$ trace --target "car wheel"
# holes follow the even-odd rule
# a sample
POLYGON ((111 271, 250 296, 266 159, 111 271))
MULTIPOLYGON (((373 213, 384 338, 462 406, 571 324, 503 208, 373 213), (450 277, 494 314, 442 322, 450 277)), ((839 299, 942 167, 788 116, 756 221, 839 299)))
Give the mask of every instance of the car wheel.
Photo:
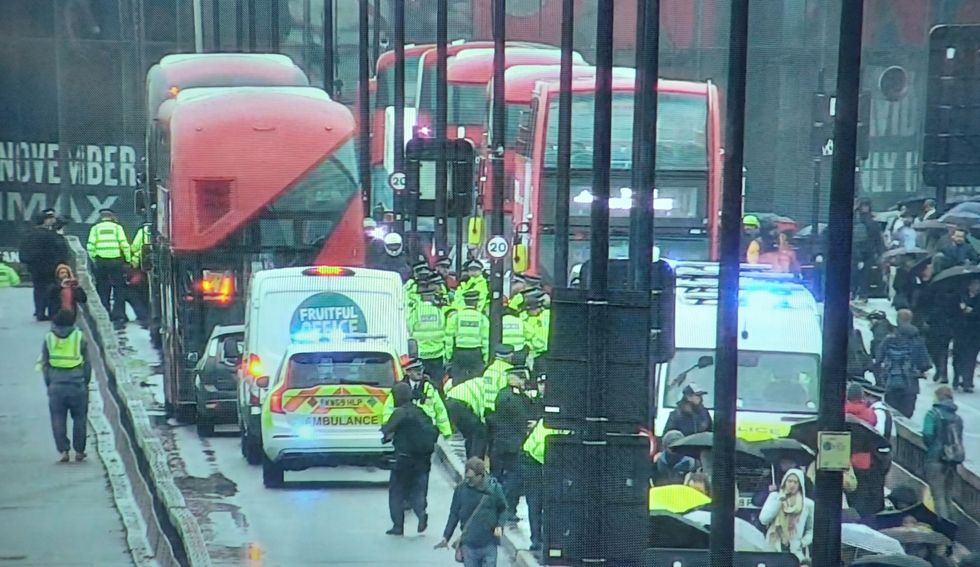
POLYGON ((267 457, 263 455, 262 461, 263 473, 263 483, 266 488, 282 488, 284 485, 284 469, 279 465, 273 462, 267 457))
POLYGON ((201 415, 197 415, 196 422, 196 426, 199 437, 210 437, 214 435, 215 424, 206 417, 201 415))
POLYGON ((245 458, 249 465, 258 465, 262 463, 263 455, 261 440, 252 434, 248 433, 245 437, 245 458))

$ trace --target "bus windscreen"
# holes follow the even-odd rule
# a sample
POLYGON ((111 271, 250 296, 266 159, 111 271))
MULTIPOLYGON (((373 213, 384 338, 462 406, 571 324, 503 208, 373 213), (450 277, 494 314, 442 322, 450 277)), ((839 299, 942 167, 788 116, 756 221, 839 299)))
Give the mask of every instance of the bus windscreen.
MULTIPOLYGON (((382 109, 390 106, 394 106, 395 102, 394 84, 395 80, 395 68, 393 63, 389 67, 382 69, 377 76, 376 108, 382 109)), ((405 58, 405 106, 410 107, 415 105, 416 95, 416 86, 420 57, 405 58)))

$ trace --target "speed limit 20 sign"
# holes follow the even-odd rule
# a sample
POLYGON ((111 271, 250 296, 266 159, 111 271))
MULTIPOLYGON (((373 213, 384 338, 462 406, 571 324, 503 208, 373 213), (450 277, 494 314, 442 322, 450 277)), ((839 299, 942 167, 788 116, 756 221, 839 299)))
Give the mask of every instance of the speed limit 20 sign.
POLYGON ((509 244, 505 238, 501 236, 494 236, 487 242, 486 249, 488 254, 491 258, 498 259, 504 258, 509 251, 509 244))

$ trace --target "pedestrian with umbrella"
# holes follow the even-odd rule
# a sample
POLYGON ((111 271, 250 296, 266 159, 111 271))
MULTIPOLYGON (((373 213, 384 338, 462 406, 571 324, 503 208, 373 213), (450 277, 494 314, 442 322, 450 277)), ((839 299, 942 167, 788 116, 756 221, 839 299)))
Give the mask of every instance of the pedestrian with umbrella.
POLYGON ((879 368, 879 382, 885 386, 885 401, 907 418, 911 418, 914 411, 916 399, 920 390, 918 381, 930 366, 926 343, 919 335, 918 329, 912 323, 913 313, 906 309, 901 309, 896 316, 898 325, 894 333, 884 339, 874 357, 879 368))
POLYGON ((900 527, 881 530, 882 533, 895 539, 902 544, 907 554, 924 559, 933 567, 956 567, 954 563, 948 557, 951 541, 943 535, 928 528, 918 527, 900 527))
POLYGON ((767 529, 766 538, 776 551, 792 553, 802 560, 810 555, 809 549, 813 540, 814 502, 805 495, 803 470, 793 469, 785 474, 777 491, 771 492, 760 512, 759 520, 767 529))
MULTIPOLYGON (((753 497, 753 506, 762 507, 770 493, 776 490, 777 478, 783 478, 788 471, 794 469, 805 470, 815 458, 814 451, 805 445, 794 439, 786 438, 777 438, 758 442, 750 444, 762 452, 770 466, 771 472, 771 483, 768 490, 763 489, 755 493, 753 497)), ((813 493, 814 487, 812 481, 808 478, 804 478, 804 487, 806 492, 813 493)))
POLYGON ((865 555, 882 554, 901 554, 906 553, 901 543, 896 539, 863 524, 853 523, 842 523, 841 528, 841 542, 843 546, 850 548, 855 551, 851 555, 852 560, 865 555))

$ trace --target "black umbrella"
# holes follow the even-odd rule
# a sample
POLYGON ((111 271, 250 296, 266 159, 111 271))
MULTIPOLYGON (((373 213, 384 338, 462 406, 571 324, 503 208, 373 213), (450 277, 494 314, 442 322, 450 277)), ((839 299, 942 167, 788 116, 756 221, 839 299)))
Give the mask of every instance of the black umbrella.
POLYGON ((896 527, 879 530, 880 532, 897 540, 904 545, 909 544, 942 545, 948 545, 952 542, 944 535, 931 529, 927 529, 912 527, 896 527))
POLYGON ((873 525, 878 530, 901 527, 906 517, 910 516, 918 522, 927 524, 935 531, 952 540, 956 538, 957 528, 956 524, 940 517, 934 512, 929 509, 920 501, 916 504, 903 509, 882 511, 874 516, 873 525))
POLYGON ((948 282, 948 285, 956 285, 952 280, 965 280, 959 283, 965 284, 967 280, 980 277, 980 266, 955 266, 944 270, 935 276, 930 283, 935 284, 942 282, 948 282))
POLYGON ((919 196, 915 196, 913 197, 909 197, 896 202, 892 207, 892 210, 899 210, 903 206, 911 208, 917 208, 921 209, 923 205, 925 200, 931 197, 919 196))
POLYGON ((947 230, 950 226, 949 224, 941 222, 937 220, 927 220, 925 221, 917 221, 912 225, 913 229, 918 230, 936 230, 940 229, 947 230))
POLYGON ((932 567, 928 561, 917 557, 906 555, 877 555, 873 556, 868 556, 860 558, 851 563, 852 566, 877 567, 932 567))
POLYGON ((650 512, 649 529, 649 546, 656 548, 697 549, 708 549, 711 532, 704 526, 699 523, 686 518, 680 515, 660 510, 650 512))
POLYGON ((974 201, 964 201, 956 204, 947 211, 943 216, 951 215, 972 216, 980 217, 980 202, 974 201))
MULTIPOLYGON (((671 444, 669 448, 676 453, 698 459, 702 450, 709 450, 713 449, 713 432, 703 432, 684 437, 671 444)), ((737 457, 746 464, 750 464, 754 460, 758 462, 751 464, 763 465, 766 457, 754 446, 740 439, 736 439, 736 449, 737 457)))
MULTIPOLYGON (((889 442, 882 437, 876 430, 865 422, 851 415, 846 415, 846 430, 851 432, 851 444, 852 452, 875 452, 879 449, 890 448, 889 442)), ((791 428, 789 437, 793 438, 814 450, 818 450, 817 443, 819 428, 817 417, 794 424, 791 428)))
POLYGON ((776 438, 767 440, 750 443, 751 446, 759 450, 766 458, 771 463, 778 463, 780 459, 787 458, 793 460, 799 468, 805 469, 814 460, 815 456, 813 450, 796 440, 788 438, 776 438))

